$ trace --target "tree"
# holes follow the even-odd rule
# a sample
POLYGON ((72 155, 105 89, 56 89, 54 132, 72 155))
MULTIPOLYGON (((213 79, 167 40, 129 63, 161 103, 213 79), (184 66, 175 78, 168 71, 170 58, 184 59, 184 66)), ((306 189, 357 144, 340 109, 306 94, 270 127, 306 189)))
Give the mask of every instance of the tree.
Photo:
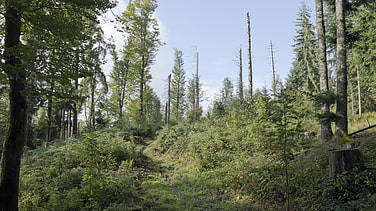
POLYGON ((173 67, 172 71, 171 92, 171 109, 172 117, 173 121, 179 122, 183 119, 185 108, 185 82, 186 84, 184 65, 183 56, 183 52, 177 49, 174 49, 175 59, 174 67, 173 67))
POLYGON ((270 42, 270 57, 271 61, 272 77, 272 85, 273 97, 275 98, 277 94, 277 83, 275 67, 274 53, 273 48, 273 44, 271 40, 270 42))
POLYGON ((156 131, 160 129, 161 129, 162 121, 161 106, 161 102, 159 98, 154 91, 150 86, 146 86, 145 97, 145 115, 146 119, 145 124, 148 127, 144 128, 147 130, 141 135, 148 136, 154 136, 156 131))
POLYGON ((0 210, 18 210, 18 191, 20 164, 23 148, 26 142, 27 126, 27 107, 25 86, 26 76, 25 68, 22 67, 20 51, 21 43, 20 39, 22 22, 22 8, 18 1, 7 0, 5 4, 5 31, 4 50, 3 57, 5 61, 3 68, 9 79, 10 90, 9 93, 10 108, 9 127, 7 136, 5 140, 2 154, 1 163, 0 188, 0 210))
POLYGON ((123 55, 121 59, 116 51, 114 44, 110 50, 110 51, 114 64, 112 71, 110 74, 111 82, 110 80, 111 96, 111 100, 115 105, 115 116, 120 124, 123 119, 123 113, 125 106, 126 101, 127 87, 129 78, 128 77, 130 66, 131 66, 130 59, 128 56, 127 44, 123 50, 123 55))
POLYGON ((216 116, 222 116, 228 113, 230 109, 230 105, 232 101, 234 98, 234 87, 232 81, 227 77, 223 80, 222 85, 222 89, 221 89, 219 97, 215 101, 213 107, 213 114, 216 116))
POLYGON ((157 7, 157 3, 156 0, 135 0, 129 2, 126 9, 119 19, 122 26, 121 30, 128 36, 127 44, 131 54, 130 56, 131 60, 131 70, 135 78, 135 87, 138 91, 138 101, 139 105, 138 118, 138 123, 142 123, 145 117, 145 96, 144 96, 147 83, 151 80, 150 69, 149 71, 151 65, 154 61, 157 50, 161 43, 158 37, 159 35, 159 30, 157 20, 152 16, 157 7))
MULTIPOLYGON (((320 94, 324 96, 328 96, 329 92, 329 84, 327 64, 326 45, 325 34, 324 15, 323 8, 323 4, 322 0, 316 0, 316 23, 318 42, 318 52, 317 50, 318 65, 320 76, 320 94)), ((331 127, 331 121, 327 120, 321 120, 320 124, 321 126, 320 134, 321 140, 329 140, 332 138, 333 134, 331 127)), ((321 110, 320 115, 328 115, 330 111, 330 102, 326 101, 321 101, 321 110)))
POLYGON ((192 79, 188 80, 187 93, 187 105, 188 107, 187 116, 190 122, 195 122, 199 120, 202 114, 202 109, 197 101, 201 101, 202 97, 202 90, 201 85, 199 81, 199 76, 198 78, 195 74, 192 79), (197 83, 198 85, 198 90, 197 87, 197 83), (198 95, 196 94, 199 93, 198 95))
POLYGON ((316 51, 317 47, 315 35, 314 31, 314 27, 310 20, 311 17, 309 8, 303 3, 298 14, 297 22, 296 24, 297 28, 296 33, 294 40, 294 46, 295 58, 293 62, 293 67, 290 71, 287 81, 287 89, 293 92, 301 91, 309 95, 313 95, 319 93, 319 76, 317 66, 316 51))
POLYGON ((96 108, 100 102, 106 95, 108 91, 108 86, 105 74, 104 73, 101 68, 101 64, 103 64, 106 54, 107 44, 103 38, 103 32, 100 28, 90 32, 94 35, 93 41, 95 41, 88 46, 89 51, 87 56, 90 61, 92 65, 89 67, 89 75, 84 78, 81 83, 82 87, 82 94, 89 98, 91 100, 88 102, 86 102, 88 108, 89 108, 87 120, 89 127, 95 128, 96 119, 95 118, 96 112, 96 108))
POLYGON ((238 52, 237 59, 239 71, 239 76, 238 87, 237 92, 239 100, 241 100, 242 101, 244 97, 243 79, 243 74, 242 57, 242 49, 240 48, 238 52))
POLYGON ((0 210, 18 210, 18 186, 19 180, 20 162, 26 140, 27 129, 28 125, 27 119, 28 97, 30 92, 27 88, 28 83, 27 79, 28 73, 27 71, 34 47, 27 43, 22 45, 21 38, 21 33, 27 34, 27 30, 31 28, 44 32, 45 36, 50 35, 56 39, 69 39, 80 36, 82 30, 87 25, 81 20, 86 18, 92 20, 96 20, 98 14, 114 5, 109 1, 96 1, 95 3, 90 1, 77 2, 67 1, 25 1, 7 0, 0 4, 4 10, 0 14, 4 14, 5 22, 4 48, 2 52, 2 69, 7 75, 9 86, 9 100, 10 104, 9 113, 9 127, 7 136, 4 143, 1 161, 0 188, 0 210))
POLYGON ((248 93, 251 98, 253 94, 253 83, 252 62, 251 39, 251 21, 250 16, 248 11, 247 14, 247 25, 248 43, 248 93))
POLYGON ((345 7, 345 0, 336 0, 336 15, 337 37, 337 50, 336 67, 337 87, 336 85, 337 90, 336 109, 336 129, 335 134, 339 136, 348 134, 347 103, 347 67, 346 44, 346 35, 344 5, 345 7))
POLYGON ((376 15, 375 10, 376 6, 376 2, 372 1, 360 6, 350 15, 350 20, 347 22, 354 23, 347 28, 349 35, 353 38, 353 42, 349 51, 349 62, 348 60, 349 68, 349 81, 353 84, 359 85, 357 87, 353 86, 354 90, 351 90, 356 93, 360 90, 362 95, 358 94, 358 112, 362 110, 363 112, 372 111, 376 111, 376 89, 374 85, 376 82, 376 53, 374 50, 376 46, 376 39, 374 35, 376 33, 375 29, 376 25, 376 15))

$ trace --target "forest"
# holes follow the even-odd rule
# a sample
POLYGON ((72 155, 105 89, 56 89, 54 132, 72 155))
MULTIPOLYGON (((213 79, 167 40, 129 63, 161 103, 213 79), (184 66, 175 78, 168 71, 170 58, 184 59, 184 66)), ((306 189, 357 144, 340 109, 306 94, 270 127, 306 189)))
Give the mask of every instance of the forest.
MULTIPOLYGON (((6 0, 0 2, 0 55, 0 144, 1 158, 0 181, 0 211, 35 210, 285 210, 376 210, 376 0, 315 0, 315 8, 308 8, 303 2, 296 17, 296 30, 293 47, 294 57, 288 77, 282 80, 274 75, 271 87, 255 88, 253 81, 250 13, 244 14, 244 32, 248 45, 244 53, 241 48, 237 55, 239 74, 235 83, 226 76, 216 98, 206 110, 203 106, 204 94, 198 66, 192 78, 187 77, 182 50, 174 49, 174 65, 166 79, 167 99, 161 99, 150 85, 152 78, 150 71, 160 47, 164 45, 160 38, 160 28, 154 14, 158 6, 157 0, 130 0, 122 13, 115 16, 118 31, 123 34, 123 46, 116 48, 114 39, 106 39, 100 23, 101 16, 119 4, 114 0, 6 0), (110 74, 106 74, 102 68, 109 54, 113 64, 110 74), (243 80, 243 72, 249 77, 243 80)), ((271 47, 271 60, 273 65, 273 51, 271 47)))

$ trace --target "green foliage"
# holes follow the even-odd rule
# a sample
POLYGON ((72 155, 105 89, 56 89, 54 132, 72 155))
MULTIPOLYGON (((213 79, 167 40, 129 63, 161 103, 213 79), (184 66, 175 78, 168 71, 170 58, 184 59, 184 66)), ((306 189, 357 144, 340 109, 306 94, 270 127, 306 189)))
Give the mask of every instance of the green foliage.
MULTIPOLYGON (((367 4, 357 7, 350 17, 351 23, 353 23, 349 29, 349 33, 353 39, 354 43, 351 47, 349 58, 349 79, 353 86, 352 93, 357 93, 358 83, 359 82, 361 93, 362 110, 367 112, 368 111, 376 111, 375 103, 376 101, 375 88, 372 84, 376 83, 375 79, 376 69, 376 62, 375 64, 376 54, 375 50, 376 44, 375 33, 376 21, 376 17, 375 13, 376 9, 376 2, 370 2, 367 4)), ((357 98, 358 94, 354 94, 357 98)))
POLYGON ((136 0, 128 3, 126 9, 118 19, 121 25, 120 31, 127 35, 127 41, 124 47, 124 53, 126 53, 121 61, 125 63, 129 62, 128 78, 132 80, 128 80, 128 85, 130 88, 131 103, 139 105, 134 105, 135 107, 139 107, 137 111, 139 113, 135 115, 137 124, 143 124, 145 120, 145 107, 147 103, 145 95, 147 91, 148 84, 152 77, 150 73, 150 67, 153 63, 158 49, 162 44, 159 38, 159 29, 157 21, 153 16, 153 14, 158 6, 156 0, 136 0))
MULTIPOLYGON (((367 152, 365 166, 351 173, 344 173, 339 179, 331 180, 328 175, 328 165, 327 156, 330 149, 342 147, 343 141, 321 144, 316 137, 308 137, 304 135, 304 131, 318 131, 317 126, 313 127, 315 115, 305 112, 305 107, 297 103, 296 96, 289 93, 280 93, 273 99, 264 92, 258 91, 249 104, 232 102, 226 112, 204 121, 196 122, 194 126, 181 124, 166 128, 159 132, 158 143, 165 155, 176 160, 177 166, 183 174, 189 175, 192 185, 206 191, 205 195, 219 195, 229 201, 239 203, 244 200, 254 209, 265 210, 278 210, 285 209, 288 197, 290 209, 300 210, 372 210, 375 206, 375 175, 374 154, 371 142, 364 142, 364 151, 367 152)), ((179 184, 175 179, 173 184, 179 184)))
POLYGON ((132 206, 137 197, 135 193, 135 176, 133 169, 138 159, 137 153, 135 152, 134 145, 129 142, 124 141, 120 133, 98 133, 94 134, 88 134, 84 140, 74 139, 70 139, 66 142, 57 142, 46 148, 39 148, 32 151, 28 151, 23 161, 21 172, 20 197, 20 208, 27 210, 90 210, 97 209, 102 210, 109 207, 122 204, 123 207, 132 206))
POLYGON ((293 66, 291 70, 287 79, 287 89, 291 92, 295 92, 302 91, 310 94, 319 92, 319 77, 317 63, 317 58, 316 54, 317 50, 317 44, 313 25, 311 22, 311 12, 309 8, 303 3, 300 9, 297 20, 296 24, 297 28, 296 32, 297 34, 294 39, 294 45, 295 59, 293 62, 293 66))
POLYGON ((185 82, 186 84, 184 65, 183 56, 183 52, 177 49, 175 49, 175 61, 174 66, 172 70, 171 93, 171 107, 172 121, 175 122, 179 122, 183 120, 183 118, 185 111, 185 82))

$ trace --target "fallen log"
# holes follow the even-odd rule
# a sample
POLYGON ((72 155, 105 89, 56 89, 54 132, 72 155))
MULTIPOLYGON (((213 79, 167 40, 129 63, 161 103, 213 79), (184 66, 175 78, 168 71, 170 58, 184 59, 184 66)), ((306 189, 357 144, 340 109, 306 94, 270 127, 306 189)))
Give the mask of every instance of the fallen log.
POLYGON ((350 137, 364 131, 372 128, 376 127, 376 125, 371 125, 373 126, 370 126, 366 128, 364 128, 362 129, 349 134, 347 135, 350 137))

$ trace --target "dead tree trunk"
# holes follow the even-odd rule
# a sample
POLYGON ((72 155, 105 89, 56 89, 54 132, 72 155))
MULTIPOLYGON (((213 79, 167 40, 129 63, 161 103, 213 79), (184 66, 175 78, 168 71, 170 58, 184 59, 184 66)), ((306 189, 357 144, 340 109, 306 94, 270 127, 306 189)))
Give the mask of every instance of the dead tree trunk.
POLYGON ((273 96, 274 100, 276 96, 276 84, 277 86, 276 79, 275 66, 274 57, 273 44, 271 40, 270 43, 270 54, 271 60, 272 76, 272 84, 273 96))
POLYGON ((242 63, 242 48, 240 48, 238 54, 238 61, 239 73, 239 77, 238 92, 238 96, 241 101, 242 101, 244 96, 243 91, 243 80, 242 76, 243 74, 242 68, 243 70, 242 63))
POLYGON ((251 98, 253 94, 253 77, 252 62, 251 45, 251 24, 249 12, 247 14, 247 23, 248 41, 248 93, 251 98))
POLYGON ((346 171, 352 171, 356 165, 360 163, 361 161, 361 154, 359 149, 341 149, 343 150, 339 150, 331 151, 329 153, 329 170, 330 170, 329 174, 331 178, 334 178, 339 174, 346 171))
POLYGON ((170 117, 171 111, 170 113, 171 105, 171 73, 168 77, 168 100, 166 110, 167 108, 166 113, 166 124, 169 125, 170 123, 170 117))

